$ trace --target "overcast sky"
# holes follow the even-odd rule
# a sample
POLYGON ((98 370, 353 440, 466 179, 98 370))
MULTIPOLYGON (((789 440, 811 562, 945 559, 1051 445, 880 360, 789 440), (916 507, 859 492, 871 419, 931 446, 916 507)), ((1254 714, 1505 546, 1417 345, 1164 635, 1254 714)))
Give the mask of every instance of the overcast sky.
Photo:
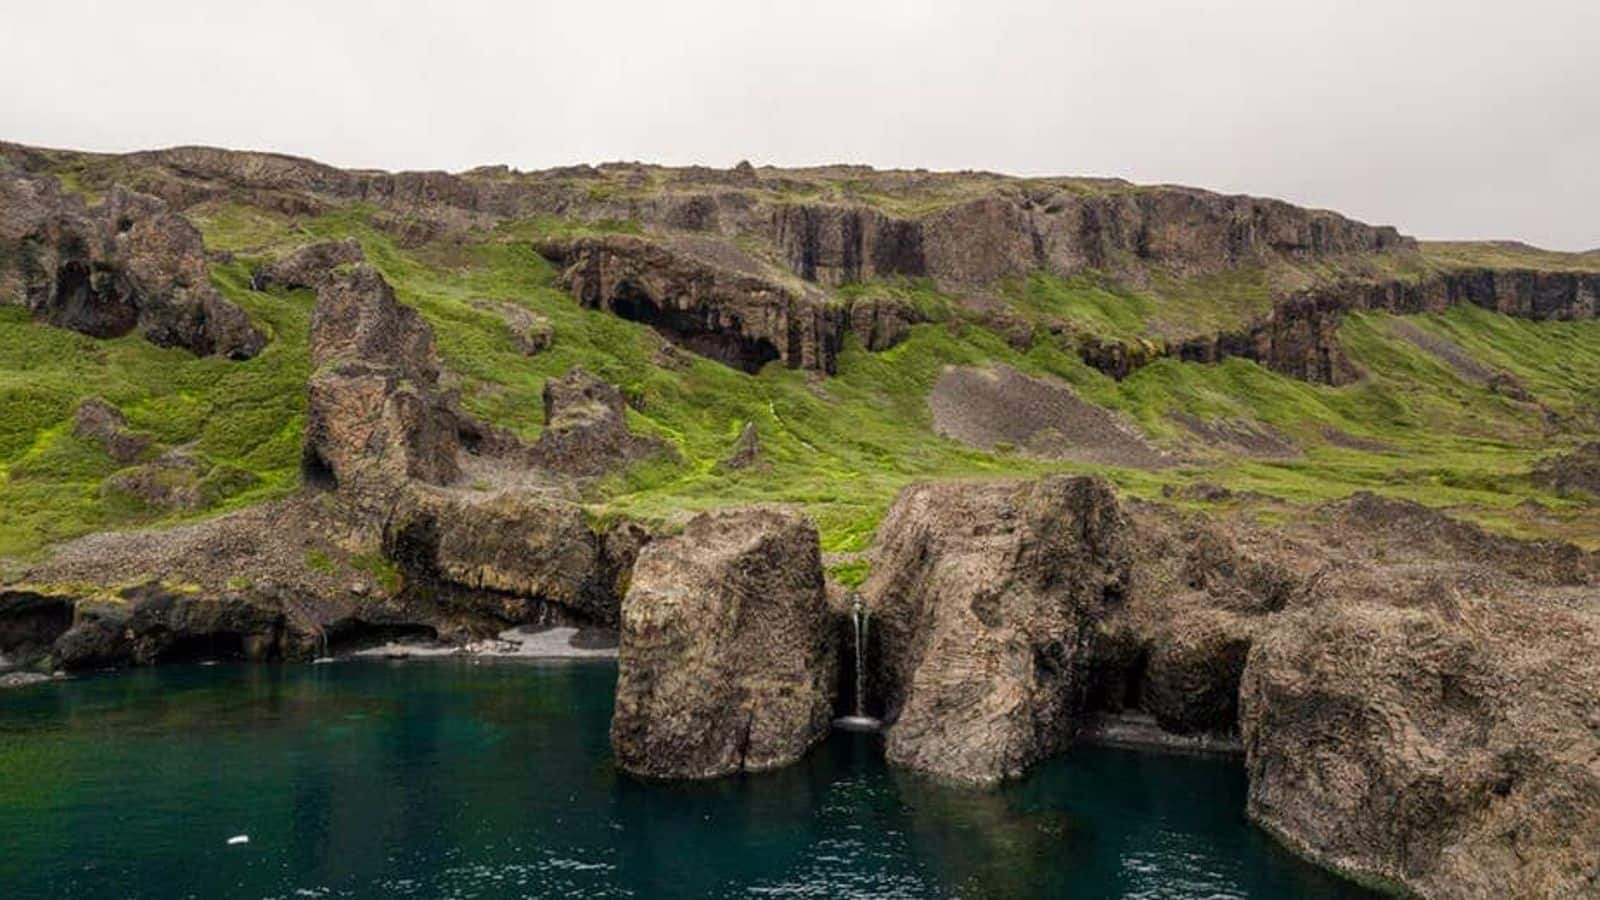
POLYGON ((347 166, 456 169, 501 162, 525 169, 584 161, 635 159, 680 164, 863 162, 883 167, 976 168, 1023 174, 1094 174, 1268 195, 1328 208, 1430 238, 1515 238, 1558 249, 1600 248, 1600 0, 1250 0, 1246 2, 858 0, 502 3, 468 0, 428 3, 255 0, 54 0, 13 5, 0 20, 0 140, 108 151, 197 143, 288 152, 347 166))

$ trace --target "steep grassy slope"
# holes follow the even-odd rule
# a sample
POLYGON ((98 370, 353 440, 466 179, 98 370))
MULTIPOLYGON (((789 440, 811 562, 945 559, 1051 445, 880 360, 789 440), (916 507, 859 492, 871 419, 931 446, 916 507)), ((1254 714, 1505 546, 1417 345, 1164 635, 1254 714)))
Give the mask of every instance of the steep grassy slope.
MULTIPOLYGON (((250 266, 311 240, 355 235, 401 297, 428 317, 469 409, 530 439, 540 431, 543 380, 580 365, 621 386, 632 404, 631 426, 671 441, 678 455, 643 463, 594 487, 588 499, 595 516, 626 514, 662 519, 709 506, 765 501, 801 504, 818 519, 828 552, 865 548, 893 493, 910 480, 1097 468, 1138 496, 1203 480, 1300 504, 1367 489, 1451 508, 1503 530, 1600 541, 1600 519, 1587 503, 1542 492, 1524 474, 1539 456, 1600 430, 1600 323, 1532 323, 1465 307, 1428 317, 1353 316, 1345 322, 1341 341, 1368 377, 1338 389, 1300 382, 1239 359, 1212 366, 1161 360, 1118 382, 1094 370, 1045 332, 1019 351, 959 299, 917 280, 846 286, 837 296, 895 293, 936 319, 887 352, 869 353, 850 338, 834 378, 770 365, 754 377, 674 348, 647 327, 583 308, 554 286, 554 267, 531 249, 531 239, 580 227, 548 218, 477 228, 403 249, 362 205, 299 219, 230 202, 211 202, 189 210, 211 249, 232 255, 212 268, 219 288, 273 333, 267 353, 245 364, 198 358, 129 338, 101 341, 31 323, 17 310, 0 314, 0 557, 33 555, 52 542, 90 531, 180 518, 141 506, 105 488, 117 465, 98 447, 72 436, 73 409, 86 396, 100 396, 124 408, 133 427, 209 462, 202 516, 293 490, 303 415, 310 292, 262 293, 249 289, 250 266), (996 366, 1061 380, 1093 403, 1126 417, 1177 461, 1151 471, 1030 458, 1003 446, 988 453, 941 438, 934 431, 927 398, 946 366, 996 366), (554 325, 554 347, 532 357, 520 353, 505 323, 476 299, 517 303, 554 325), (734 472, 719 466, 747 421, 759 430, 766 467, 734 472), (1439 352, 1441 346, 1510 376, 1524 392, 1519 400, 1439 352), (1259 453, 1258 438, 1279 450, 1259 453)), ((1161 274, 1137 282, 1091 273, 1065 279, 1042 274, 1006 283, 998 293, 1013 315, 1039 322, 1065 321, 1091 334, 1120 339, 1162 335, 1177 328, 1229 328, 1269 307, 1272 291, 1318 275, 1308 264, 1186 278, 1161 274)), ((1405 257, 1347 264, 1414 272, 1525 251, 1452 245, 1405 257)), ((583 230, 634 230, 626 221, 582 226, 583 230)), ((846 561, 837 574, 858 578, 859 567, 846 561)))

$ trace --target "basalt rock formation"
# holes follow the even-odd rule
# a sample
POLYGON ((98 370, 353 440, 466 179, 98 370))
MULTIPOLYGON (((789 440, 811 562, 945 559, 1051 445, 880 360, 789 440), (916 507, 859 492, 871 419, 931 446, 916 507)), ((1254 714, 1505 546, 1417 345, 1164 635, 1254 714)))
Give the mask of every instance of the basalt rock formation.
POLYGON ((287 289, 316 289, 341 266, 349 266, 366 260, 359 242, 352 237, 337 241, 328 241, 307 245, 274 262, 257 268, 252 274, 252 289, 261 291, 276 287, 287 289))
POLYGON ((826 607, 817 532, 806 519, 765 509, 697 515, 681 534, 649 543, 639 555, 623 605, 619 678, 610 739, 619 764, 632 773, 656 777, 703 778, 791 764, 827 734, 832 713, 837 661, 836 624, 826 607))
POLYGON ((1600 316, 1600 274, 1522 270, 1469 269, 1435 276, 1419 281, 1351 282, 1308 290, 1280 300, 1268 315, 1242 330, 1194 338, 1171 344, 1110 349, 1096 341, 1079 348, 1085 361, 1118 378, 1160 357, 1175 357, 1186 361, 1211 363, 1232 357, 1251 359, 1268 368, 1310 382, 1334 385, 1349 384, 1360 375, 1339 344, 1338 328, 1346 313, 1376 311, 1400 314, 1437 313, 1454 306, 1468 304, 1515 317, 1537 320, 1582 320, 1600 316))
POLYGON ((311 378, 302 467, 306 482, 313 487, 328 488, 374 512, 383 510, 408 481, 445 486, 460 478, 465 437, 483 430, 467 418, 439 387, 439 368, 430 330, 415 311, 398 303, 391 288, 376 270, 362 264, 345 273, 330 273, 323 278, 312 322, 311 357, 316 370, 311 378))
POLYGON ((862 590, 882 646, 881 684, 889 761, 958 781, 990 782, 1020 774, 1026 767, 1063 749, 1074 735, 1087 691, 1094 623, 1123 596, 1129 577, 1128 526, 1109 484, 1092 478, 1059 476, 1032 483, 942 484, 912 486, 900 495, 881 526, 873 571, 862 590))
POLYGON ((198 355, 218 354, 244 360, 259 353, 266 340, 241 309, 224 299, 212 286, 200 233, 159 199, 115 186, 101 205, 89 208, 78 195, 64 192, 54 179, 17 173, 0 173, 0 302, 24 306, 39 320, 101 338, 120 336, 137 330, 156 345, 184 348, 198 355))
POLYGON ((1336 507, 1329 524, 1340 530, 1354 528, 1358 542, 1322 549, 1333 558, 1306 603, 1275 619, 1251 650, 1241 690, 1241 723, 1250 778, 1249 814, 1292 846, 1325 864, 1432 898, 1590 896, 1600 883, 1600 708, 1600 593, 1596 558, 1572 547, 1501 539, 1412 505, 1365 496, 1336 507))
POLYGON ((666 445, 659 440, 631 434, 626 425, 626 403, 620 390, 580 369, 575 369, 560 378, 547 380, 543 391, 544 429, 532 451, 532 459, 547 470, 571 476, 595 476, 636 460, 665 451, 666 445))
POLYGON ((822 299, 759 276, 722 267, 655 242, 626 234, 541 243, 539 251, 564 266, 560 281, 584 305, 651 325, 665 336, 695 352, 748 372, 755 372, 768 362, 778 360, 790 367, 832 372, 842 341, 845 317, 822 299))

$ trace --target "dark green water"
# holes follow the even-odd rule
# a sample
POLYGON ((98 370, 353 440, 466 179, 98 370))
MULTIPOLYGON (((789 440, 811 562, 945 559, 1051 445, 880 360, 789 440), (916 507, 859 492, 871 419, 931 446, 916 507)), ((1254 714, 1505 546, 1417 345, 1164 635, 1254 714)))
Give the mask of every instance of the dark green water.
POLYGON ((607 663, 481 663, 446 661, 274 667, 227 666, 166 668, 53 683, 0 693, 0 898, 350 897, 956 897, 1341 898, 1369 896, 1297 861, 1243 820, 1244 776, 1234 762, 1083 747, 1023 781, 996 792, 953 791, 886 768, 872 736, 837 736, 801 764, 779 773, 686 786, 642 783, 619 774, 610 763, 607 736, 615 669, 607 663), (226 845, 237 834, 249 834, 248 845, 226 845))

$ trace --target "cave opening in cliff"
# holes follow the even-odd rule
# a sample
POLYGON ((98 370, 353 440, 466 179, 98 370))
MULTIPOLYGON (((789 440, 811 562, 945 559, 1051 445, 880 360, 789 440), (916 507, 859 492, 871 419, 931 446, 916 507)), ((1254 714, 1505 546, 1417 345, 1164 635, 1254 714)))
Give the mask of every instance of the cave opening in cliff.
POLYGON ((136 323, 137 313, 111 273, 103 273, 98 279, 88 263, 74 257, 57 268, 54 294, 49 312, 51 323, 100 338, 118 337, 132 330, 136 323))
POLYGON ((15 661, 46 653, 57 639, 70 628, 74 615, 74 604, 63 599, 25 595, 11 601, 0 619, 0 656, 10 657, 15 661))
POLYGON ((308 488, 317 491, 332 491, 338 488, 338 480, 335 471, 327 461, 315 448, 309 446, 302 452, 301 467, 302 483, 308 488))
POLYGON ((244 637, 240 633, 223 631, 185 635, 176 639, 158 654, 156 662, 182 662, 191 661, 240 659, 245 656, 244 637))
POLYGON ((738 331, 736 322, 727 324, 714 321, 711 315, 665 307, 632 282, 624 281, 616 286, 609 305, 612 312, 622 318, 648 325, 668 340, 697 354, 752 374, 756 373, 769 362, 781 358, 778 348, 765 338, 745 336, 738 331))
POLYGON ((363 622, 353 622, 329 631, 327 635, 327 655, 373 648, 393 643, 432 643, 438 641, 438 631, 432 627, 419 624, 379 624, 363 622))

